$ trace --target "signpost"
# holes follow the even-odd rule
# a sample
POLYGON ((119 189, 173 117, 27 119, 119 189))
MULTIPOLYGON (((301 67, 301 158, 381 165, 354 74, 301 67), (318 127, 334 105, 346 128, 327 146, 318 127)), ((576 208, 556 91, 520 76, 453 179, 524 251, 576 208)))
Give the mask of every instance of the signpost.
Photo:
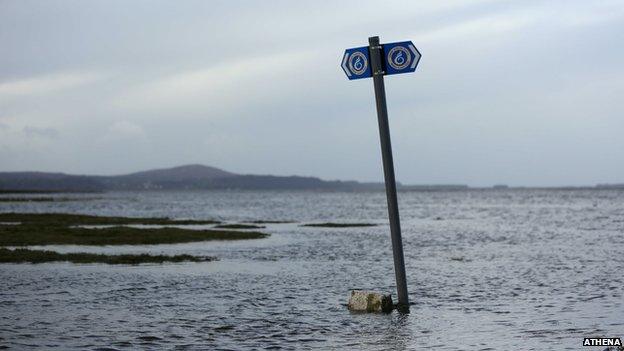
POLYGON ((378 37, 369 37, 369 46, 347 49, 343 57, 341 65, 348 79, 352 80, 373 77, 381 146, 382 156, 390 226, 399 309, 405 311, 409 311, 409 304, 399 214, 394 169, 387 112, 384 79, 384 75, 414 72, 422 56, 411 41, 391 43, 381 45, 378 37))

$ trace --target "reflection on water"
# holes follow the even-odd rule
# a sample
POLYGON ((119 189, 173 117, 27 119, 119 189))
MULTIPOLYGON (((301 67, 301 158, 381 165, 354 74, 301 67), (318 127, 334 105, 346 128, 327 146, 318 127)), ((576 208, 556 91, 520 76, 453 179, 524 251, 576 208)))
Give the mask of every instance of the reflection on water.
MULTIPOLYGON (((476 190, 449 192, 413 192, 399 193, 410 298, 413 303, 410 314, 352 314, 345 307, 350 289, 359 288, 395 293, 388 226, 360 228, 301 228, 297 223, 267 224, 268 239, 162 245, 106 247, 54 246, 45 248, 64 252, 79 251, 116 253, 143 252, 174 254, 181 253, 220 257, 218 262, 131 266, 79 265, 64 263, 29 265, 0 264, 0 345, 18 349, 159 349, 251 349, 294 348, 395 350, 432 349, 520 349, 527 350, 560 349, 577 350, 584 336, 620 336, 624 327, 621 280, 624 269, 624 192, 601 190, 476 190)), ((80 202, 0 203, 0 211, 72 212, 92 214, 229 220, 360 221, 387 222, 384 193, 247 192, 217 191, 207 192, 106 193, 102 199, 80 202)))

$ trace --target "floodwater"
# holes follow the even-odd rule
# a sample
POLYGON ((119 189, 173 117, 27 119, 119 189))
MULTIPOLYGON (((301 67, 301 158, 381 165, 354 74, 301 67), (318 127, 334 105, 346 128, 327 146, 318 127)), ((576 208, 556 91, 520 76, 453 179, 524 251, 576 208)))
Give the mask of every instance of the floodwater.
MULTIPOLYGON (((169 245, 106 247, 54 246, 57 251, 184 253, 219 257, 217 262, 127 266, 59 263, 41 264, 0 264, 0 346, 12 349, 112 350, 151 349, 230 350, 250 349, 459 350, 581 350, 583 337, 624 337, 624 190, 540 190, 522 189, 413 192, 399 193, 409 293, 412 304, 410 314, 354 314, 345 309, 350 289, 361 288, 396 294, 385 199, 383 192, 262 192, 240 191, 109 193, 96 200, 91 193, 85 201, 0 203, 0 211, 64 212, 132 216, 167 216, 175 218, 217 219, 234 222, 249 220, 291 220, 297 223, 266 225, 270 238, 232 242, 211 242, 169 245), (303 228, 299 224, 320 221, 369 222, 381 224, 375 228, 303 228)), ((81 196, 60 193, 61 198, 81 196)))

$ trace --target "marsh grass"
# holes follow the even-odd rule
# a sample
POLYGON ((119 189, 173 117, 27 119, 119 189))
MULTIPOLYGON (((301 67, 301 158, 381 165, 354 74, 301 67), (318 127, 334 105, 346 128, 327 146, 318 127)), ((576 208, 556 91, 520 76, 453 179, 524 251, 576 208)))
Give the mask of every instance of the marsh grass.
POLYGON ((258 239, 268 237, 268 234, 254 231, 241 231, 210 229, 196 230, 165 226, 169 225, 204 224, 213 224, 215 221, 181 220, 173 220, 166 218, 142 218, 108 217, 52 213, 36 214, 14 213, 0 214, 0 222, 17 222, 21 224, 5 225, 0 225, 0 246, 15 246, 64 244, 75 245, 138 245, 167 244, 219 240, 258 239), (125 226, 129 224, 149 224, 166 225, 161 228, 136 228, 125 226), (113 225, 112 227, 96 228, 75 227, 81 225, 113 225))
POLYGON ((0 194, 46 194, 67 193, 100 193, 102 192, 94 191, 71 191, 49 190, 18 190, 4 189, 0 189, 0 194))
POLYGON ((371 223, 338 223, 329 222, 325 223, 312 223, 300 225, 303 227, 320 227, 335 228, 356 227, 368 227, 377 226, 377 224, 371 223))
POLYGON ((282 224, 295 223, 294 221, 282 220, 256 220, 252 221, 248 221, 247 223, 258 224, 282 224))
POLYGON ((221 224, 223 225, 219 225, 215 226, 215 228, 228 229, 261 229, 266 227, 264 226, 252 224, 221 224))
POLYGON ((121 264, 128 264, 132 265, 144 263, 184 262, 204 262, 216 260, 214 257, 205 257, 193 256, 185 254, 172 256, 162 255, 136 254, 111 255, 87 253, 60 253, 52 251, 40 250, 34 250, 18 248, 13 250, 4 248, 0 248, 0 263, 34 263, 57 262, 68 262, 85 264, 90 263, 121 264))
POLYGON ((83 201, 90 201, 102 199, 97 197, 88 197, 90 198, 85 197, 81 198, 77 197, 76 198, 62 197, 0 197, 0 202, 60 202, 83 201))
POLYGON ((33 224, 56 225, 66 226, 87 225, 126 225, 130 224, 167 225, 193 225, 216 224, 222 223, 220 221, 212 220, 176 220, 164 217, 151 217, 145 218, 123 217, 111 217, 87 215, 75 214, 51 213, 0 213, 0 222, 20 222, 26 224, 33 224))

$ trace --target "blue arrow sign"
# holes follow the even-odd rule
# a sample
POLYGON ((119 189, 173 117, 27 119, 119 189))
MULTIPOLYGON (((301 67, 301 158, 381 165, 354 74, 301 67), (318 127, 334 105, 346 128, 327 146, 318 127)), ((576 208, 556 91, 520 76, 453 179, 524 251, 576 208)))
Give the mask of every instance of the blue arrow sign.
MULTIPOLYGON (((390 43, 382 45, 382 66, 384 69, 384 75, 398 74, 403 73, 410 73, 415 71, 421 57, 420 53, 411 41, 390 43)), ((353 48, 345 50, 341 65, 349 80, 359 79, 372 77, 372 73, 369 52, 369 46, 353 48)))
POLYGON ((368 46, 363 47, 346 49, 343 57, 341 66, 348 78, 351 80, 371 77, 372 75, 368 46))
POLYGON ((420 53, 411 41, 406 41, 404 42, 400 42, 384 44, 382 45, 383 51, 383 60, 385 64, 385 74, 387 75, 414 72, 421 57, 420 53))

